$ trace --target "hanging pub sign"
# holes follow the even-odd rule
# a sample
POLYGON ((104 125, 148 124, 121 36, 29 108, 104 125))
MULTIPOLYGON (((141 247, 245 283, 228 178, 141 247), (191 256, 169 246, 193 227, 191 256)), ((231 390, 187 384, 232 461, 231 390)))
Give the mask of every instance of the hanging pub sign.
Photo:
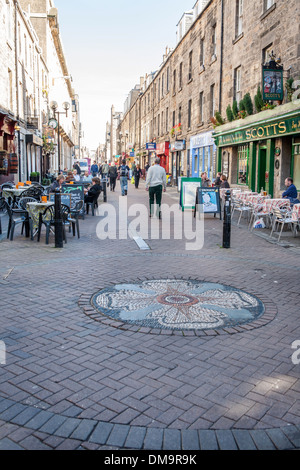
POLYGON ((263 100, 268 101, 283 101, 284 97, 283 76, 283 67, 280 63, 280 59, 275 60, 277 59, 272 50, 269 62, 263 65, 263 100))

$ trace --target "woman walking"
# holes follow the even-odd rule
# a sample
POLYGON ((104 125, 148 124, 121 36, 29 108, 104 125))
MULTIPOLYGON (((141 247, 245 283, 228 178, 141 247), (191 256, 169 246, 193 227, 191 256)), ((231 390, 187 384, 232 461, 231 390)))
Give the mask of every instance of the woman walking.
POLYGON ((109 166, 109 170, 108 174, 110 179, 110 190, 114 192, 115 191, 117 176, 117 169, 114 162, 113 161, 110 167, 109 166))
POLYGON ((134 171, 135 187, 137 190, 139 186, 140 177, 141 178, 142 176, 142 169, 141 171, 140 166, 141 165, 137 164, 134 171))

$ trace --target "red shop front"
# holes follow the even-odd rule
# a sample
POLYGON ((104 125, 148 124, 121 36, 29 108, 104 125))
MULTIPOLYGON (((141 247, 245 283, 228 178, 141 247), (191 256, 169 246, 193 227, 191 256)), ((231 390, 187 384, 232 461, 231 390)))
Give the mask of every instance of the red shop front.
POLYGON ((161 166, 165 169, 167 174, 169 174, 169 165, 170 143, 168 142, 163 142, 165 143, 157 144, 156 147, 156 153, 159 158, 160 156, 161 162, 161 166))

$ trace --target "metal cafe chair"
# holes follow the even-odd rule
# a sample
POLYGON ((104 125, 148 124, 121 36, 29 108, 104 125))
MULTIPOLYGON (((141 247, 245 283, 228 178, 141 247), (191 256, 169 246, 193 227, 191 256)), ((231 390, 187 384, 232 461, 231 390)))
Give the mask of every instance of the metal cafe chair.
POLYGON ((278 239, 277 241, 279 242, 282 235, 283 229, 286 224, 290 226, 291 230, 294 232, 295 229, 293 225, 294 221, 291 211, 285 210, 280 210, 279 208, 275 208, 271 211, 273 212, 273 216, 272 229, 270 234, 270 238, 271 238, 276 228, 276 225, 281 225, 281 229, 279 233, 278 239))

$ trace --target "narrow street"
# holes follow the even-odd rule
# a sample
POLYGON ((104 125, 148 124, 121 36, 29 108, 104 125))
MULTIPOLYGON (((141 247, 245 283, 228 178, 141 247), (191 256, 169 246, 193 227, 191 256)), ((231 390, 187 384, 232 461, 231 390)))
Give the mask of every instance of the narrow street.
MULTIPOLYGON (((105 217, 95 215, 80 221, 81 239, 68 234, 64 249, 54 249, 54 236, 46 246, 44 231, 40 243, 22 237, 18 226, 13 243, 3 236, 0 245, 1 322, 0 337, 6 348, 6 364, 0 366, 0 449, 142 449, 146 450, 287 449, 300 448, 300 380, 297 350, 292 348, 293 343, 300 340, 299 311, 299 237, 290 248, 272 243, 248 230, 245 223, 232 226, 231 249, 222 249, 223 223, 217 218, 206 215, 204 247, 198 251, 186 251, 186 239, 144 239, 149 249, 143 249, 132 239, 121 239, 117 223, 117 240, 99 240, 99 224, 105 217), (193 327, 194 303, 204 303, 202 322, 208 321, 209 327, 193 327), (175 323, 170 325, 173 305, 178 307, 175 323), (121 312, 126 297, 126 309, 121 312), (157 316, 162 310, 166 316, 157 316)), ((135 204, 148 205, 148 198, 143 181, 138 190, 129 184, 128 209, 135 204)), ((118 210, 121 199, 119 182, 115 193, 108 192, 108 204, 118 210)), ((162 201, 170 206, 178 202, 178 191, 169 188, 162 201)), ((152 219, 153 227, 164 222, 152 219)), ((105 207, 101 202, 99 212, 105 207)))

